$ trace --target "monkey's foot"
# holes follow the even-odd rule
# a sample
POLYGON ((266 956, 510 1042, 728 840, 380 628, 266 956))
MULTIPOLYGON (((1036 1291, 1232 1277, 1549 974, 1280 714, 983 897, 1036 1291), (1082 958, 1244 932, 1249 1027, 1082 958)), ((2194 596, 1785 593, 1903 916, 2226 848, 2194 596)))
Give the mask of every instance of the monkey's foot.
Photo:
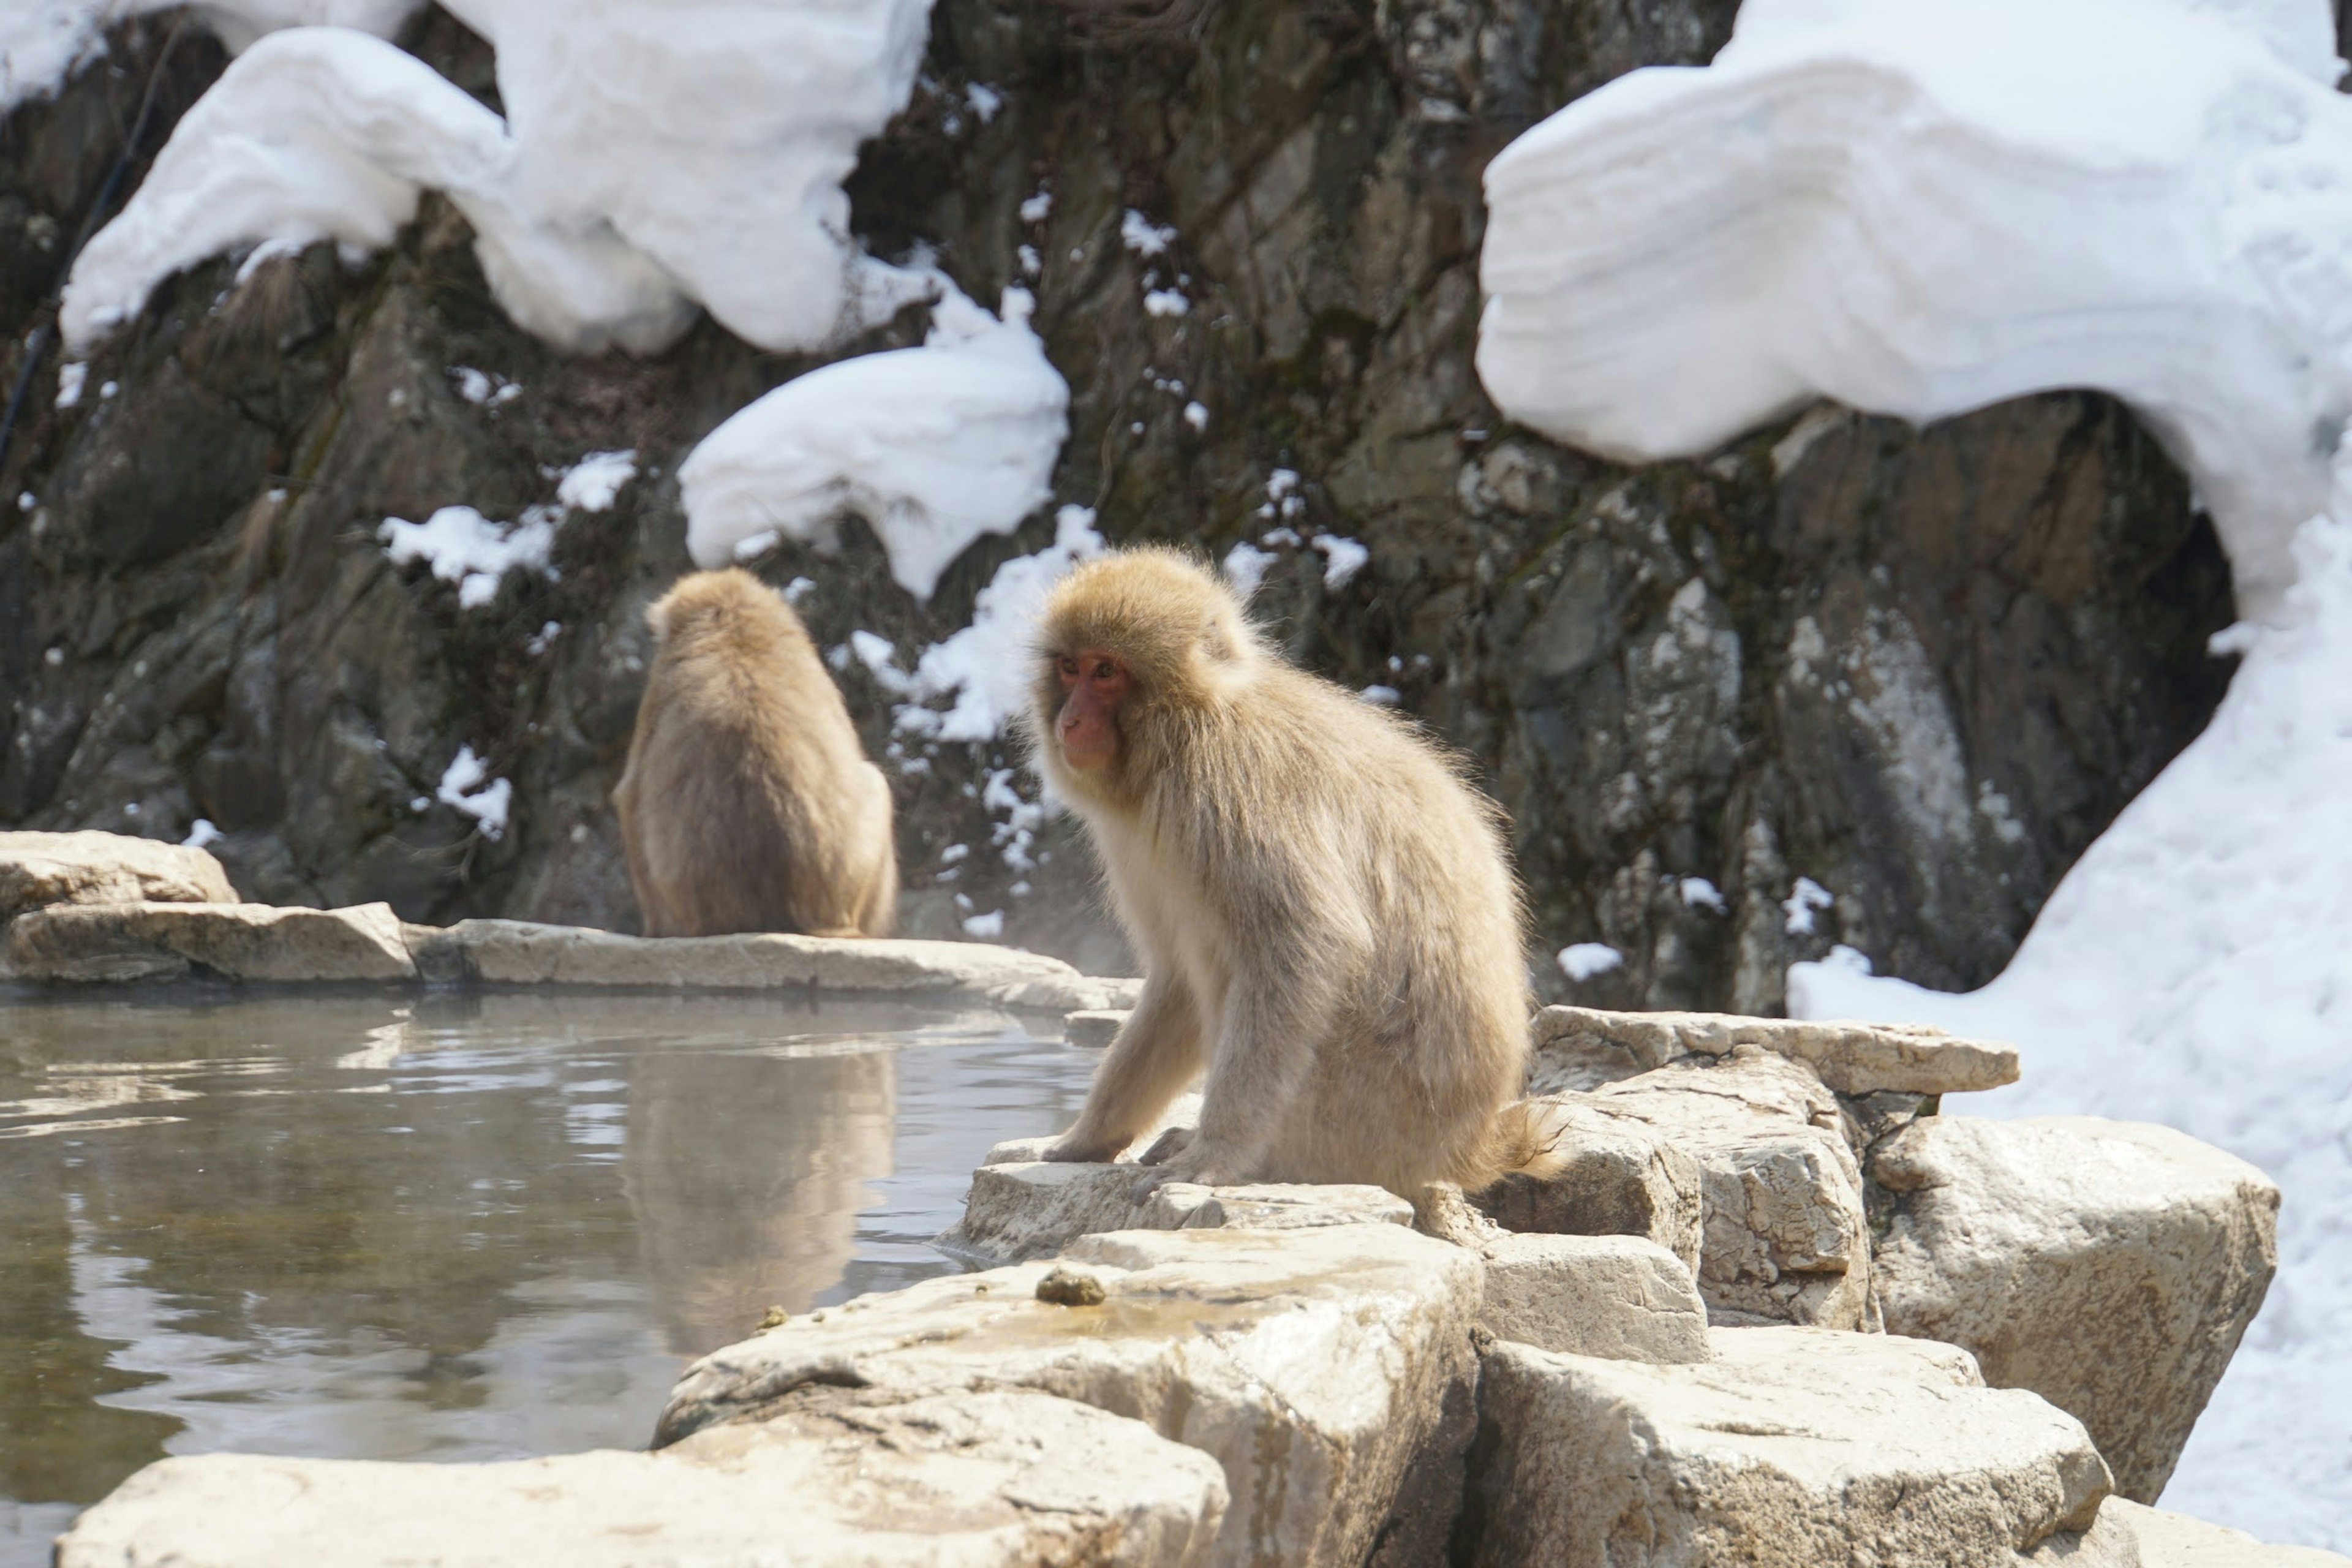
POLYGON ((1235 1185, 1247 1180, 1238 1163, 1214 1151, 1192 1147, 1167 1155, 1135 1184, 1129 1192, 1132 1201, 1144 1202, 1160 1186, 1172 1183, 1186 1183, 1207 1186, 1235 1185))
POLYGON ((1040 1157, 1043 1161, 1055 1163, 1108 1163, 1126 1146, 1126 1140, 1104 1141, 1098 1138, 1082 1139, 1074 1131, 1045 1150, 1040 1157))

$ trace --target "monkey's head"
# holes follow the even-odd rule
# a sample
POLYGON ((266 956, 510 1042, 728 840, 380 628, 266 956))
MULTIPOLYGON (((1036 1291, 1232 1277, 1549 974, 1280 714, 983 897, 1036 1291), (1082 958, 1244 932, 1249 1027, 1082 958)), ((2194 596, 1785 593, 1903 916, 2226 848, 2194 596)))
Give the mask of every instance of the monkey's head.
POLYGON ((1081 565, 1055 588, 1040 614, 1030 718, 1041 761, 1055 784, 1067 793, 1117 801, 1132 799, 1149 761, 1162 755, 1171 721, 1212 707, 1246 676, 1264 650, 1236 594, 1205 566, 1178 551, 1155 547, 1117 552, 1081 565))

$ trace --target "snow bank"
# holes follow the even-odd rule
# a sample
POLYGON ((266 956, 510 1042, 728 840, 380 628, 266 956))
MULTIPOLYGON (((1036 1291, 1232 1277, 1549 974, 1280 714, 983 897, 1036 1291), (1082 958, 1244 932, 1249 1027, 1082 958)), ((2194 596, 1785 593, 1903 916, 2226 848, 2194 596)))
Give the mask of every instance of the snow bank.
MULTIPOLYGON (((51 95, 82 67, 105 53, 104 31, 110 26, 142 14, 173 8, 179 0, 11 0, 0 9, 0 114, 29 99, 51 95)), ((424 0, 211 0, 193 7, 233 52, 244 50, 266 32, 306 24, 356 27, 389 39, 420 8, 424 0)))
POLYGON ((378 531, 389 558, 396 564, 425 560, 436 577, 457 584, 460 607, 472 609, 493 602, 505 572, 517 567, 547 571, 559 514, 550 508, 531 507, 511 527, 493 521, 470 506, 441 507, 422 524, 388 517, 378 531))
POLYGON ((2333 92, 2332 24, 2321 0, 2246 0, 2199 8, 2183 0, 1747 0, 1733 37, 1710 67, 1641 69, 1570 105, 1513 142, 1490 165, 1478 371, 1504 410, 1554 437, 1626 461, 1695 455, 1820 395, 1921 422, 2050 387, 2097 386, 2131 402, 2189 471, 2219 526, 2247 614, 2267 616, 2291 578, 2290 537, 2327 499, 2330 449, 2352 406, 2352 104, 2333 92))
POLYGON ((481 834, 491 841, 501 838, 508 826, 512 796, 512 783, 506 778, 488 779, 488 764, 467 746, 463 746, 448 765, 435 792, 438 800, 476 819, 481 834))
POLYGON ((1843 964, 1796 964, 1789 974, 1791 1016, 1923 1021, 2021 1046, 2024 1079, 1970 1106, 2003 1114, 2091 1113, 2168 1123, 2256 1163, 2282 1184, 2281 1271, 2264 1308, 2196 1430, 2165 1504, 2281 1539, 2352 1547, 2352 485, 2295 542, 2302 576, 2286 595, 2279 626, 2225 633, 2246 657, 2210 726, 2126 811, 2064 878, 2004 974, 1974 994, 1945 995, 1843 964))
POLYGON ((928 599, 945 568, 982 534, 1009 532, 1050 496, 1050 476, 1066 432, 1067 387, 1027 323, 1034 299, 1020 288, 1003 291, 1001 321, 949 286, 924 346, 851 358, 821 367, 777 388, 728 419, 701 442, 678 468, 689 552, 705 568, 728 564, 738 542, 772 530, 829 550, 836 544, 836 520, 845 509, 865 516, 886 548, 896 581, 919 599, 928 599))
MULTIPOLYGON (((772 351, 808 349, 903 300, 905 278, 856 254, 840 181, 854 168, 856 148, 906 102, 927 37, 929 0, 611 0, 585 8, 527 0, 456 0, 447 7, 496 47, 503 121, 420 62, 358 31, 306 27, 272 35, 240 58, 179 125, 140 191, 76 264, 64 321, 69 343, 83 344, 136 311, 161 279, 205 258, 257 242, 335 239, 354 255, 383 246, 412 215, 421 188, 446 190, 474 224, 486 276, 517 322, 563 349, 656 351, 686 329, 697 301, 739 335, 772 351)), ((331 0, 237 0, 238 14, 338 10, 331 0)), ((393 0, 341 0, 352 17, 388 12, 393 0)))

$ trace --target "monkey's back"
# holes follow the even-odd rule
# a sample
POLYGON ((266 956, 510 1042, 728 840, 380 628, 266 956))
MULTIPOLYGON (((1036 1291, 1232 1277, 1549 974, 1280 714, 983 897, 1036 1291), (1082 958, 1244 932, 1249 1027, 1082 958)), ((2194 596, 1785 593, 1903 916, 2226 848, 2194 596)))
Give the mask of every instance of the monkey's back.
POLYGON ((895 911, 896 873, 888 784, 865 758, 844 701, 797 617, 774 592, 746 573, 730 570, 684 578, 647 616, 660 643, 641 703, 626 771, 614 795, 648 935, 697 935, 753 931, 884 934, 895 911))

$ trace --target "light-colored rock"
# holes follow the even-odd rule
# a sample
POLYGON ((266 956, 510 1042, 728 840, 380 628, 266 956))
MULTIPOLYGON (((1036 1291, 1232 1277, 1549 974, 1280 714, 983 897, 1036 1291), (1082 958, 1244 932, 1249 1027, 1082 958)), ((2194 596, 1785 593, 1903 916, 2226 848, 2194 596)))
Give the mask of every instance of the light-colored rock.
POLYGON ((1696 1160, 1646 1121, 1594 1103, 1585 1095, 1563 1094, 1547 1100, 1543 1118, 1559 1169, 1542 1178, 1517 1173, 1469 1197, 1479 1209, 1507 1230, 1527 1233, 1636 1236, 1656 1243, 1695 1271, 1700 1264, 1703 1212, 1701 1174, 1696 1160))
POLYGON ((412 980, 416 974, 391 906, 383 902, 328 910, 244 903, 142 902, 112 904, 59 904, 28 911, 8 924, 5 940, 5 963, 14 977, 36 981, 89 982, 174 977, 199 965, 226 978, 257 982, 379 982, 412 980))
POLYGON ((409 928, 429 971, 485 983, 674 988, 772 989, 931 994, 983 1000, 1008 1006, 1060 1012, 1111 1006, 1124 998, 1132 982, 1087 977, 1059 960, 982 943, 887 939, 825 938, 781 933, 754 933, 694 938, 640 938, 593 929, 502 920, 469 920, 449 928, 409 928))
POLYGON ((237 895, 218 861, 206 850, 154 840, 94 830, 62 833, 0 832, 0 923, 29 909, 58 903, 237 902, 237 895))
POLYGON ((1130 1015, 1130 1010, 1122 1008, 1102 1008, 1075 1011, 1066 1015, 1064 1021, 1064 1036, 1066 1042, 1073 1046, 1089 1048, 1108 1047, 1130 1015))
POLYGON ((1875 1276, 1889 1331, 1958 1343, 1977 1355, 1990 1384, 2034 1391, 2084 1422, 2116 1475, 2119 1493, 2147 1502, 2157 1498, 2207 1400, 2261 1303, 2276 1264, 2277 1188, 2255 1167, 2168 1128, 2077 1117, 2001 1121, 1942 1116, 1923 1119, 1878 1147, 1871 1174, 1896 1196, 1892 1226, 1876 1247, 1875 1276))
POLYGON ((2352 1558, 2314 1548, 2267 1544, 2243 1532, 2116 1497, 2101 1506, 2101 1525, 2127 1531, 2136 1548, 2137 1568, 2352 1568, 2352 1558))
POLYGON ((1042 1564, 1187 1568, 1207 1563, 1227 1499, 1221 1471, 1206 1456, 1158 1436, 1140 1423, 1063 1399, 1024 1392, 971 1393, 886 1404, 836 1390, 770 1424, 717 1428, 657 1454, 603 1451, 496 1464, 399 1464, 224 1455, 167 1459, 146 1468, 80 1519, 58 1550, 62 1568, 1025 1568, 1042 1564))
POLYGON ((1570 1356, 1501 1342, 1486 1354, 1480 1381, 1481 1441, 1472 1459, 1474 1561, 1484 1568, 1821 1568, 1826 1564, 1934 1564, 1940 1568, 2006 1568, 2057 1534, 2089 1529, 2108 1487, 2107 1470, 2078 1422, 2025 1391, 1986 1389, 1965 1351, 1886 1336, 1783 1327, 1715 1330, 1715 1359, 1689 1366, 1570 1356))
POLYGON ((1836 1328, 1874 1327, 1870 1313, 1868 1234, 1859 1165, 1846 1139, 1841 1105, 1805 1065, 1744 1043, 1720 1057, 1689 1057, 1585 1095, 1565 1098, 1618 1123, 1636 1122, 1696 1163, 1703 1203, 1703 1236, 1696 1274, 1702 1293, 1720 1321, 1785 1321, 1836 1328))
POLYGON ((1482 1247, 1486 1278, 1479 1323, 1496 1337, 1563 1353, 1665 1363, 1704 1362, 1708 1356, 1706 1310, 1689 1269, 1671 1253, 1644 1238, 1625 1236, 1505 1235, 1482 1247))
POLYGON ((1392 1225, 1356 1225, 1302 1230, 1133 1231, 1082 1237, 1051 1268, 1093 1275, 1106 1292, 1101 1306, 1056 1306, 1035 1299, 1049 1266, 1040 1262, 928 1281, 809 1315, 703 1358, 685 1373, 662 1417, 656 1441, 670 1441, 727 1421, 768 1418, 844 1385, 895 1399, 982 1387, 1036 1389, 1140 1418, 1162 1436, 1208 1452, 1222 1464, 1231 1497, 1214 1562, 1278 1568, 1358 1568, 1391 1512, 1409 1472, 1444 1483, 1468 1437, 1471 1345, 1483 1271, 1475 1255, 1392 1225))
POLYGON ((1685 1055, 1724 1056, 1738 1045, 1753 1045, 1811 1066, 1827 1087, 1838 1092, 1861 1095, 1882 1089, 1935 1094, 1987 1089, 2017 1080, 2018 1054, 2011 1045, 1959 1038, 1927 1026, 1781 1019, 1697 1013, 1626 1013, 1557 1005, 1539 1011, 1532 1026, 1536 1075, 1606 1059, 1620 1051, 1643 1069, 1658 1068, 1685 1055))
POLYGON ((963 1217, 935 1244, 961 1261, 989 1267, 1054 1256, 1080 1236, 1104 1231, 1249 1228, 1289 1229, 1362 1223, 1412 1224, 1412 1205, 1382 1189, 1367 1185, 1255 1184, 1213 1188, 1191 1184, 1166 1183, 1139 1202, 1132 1194, 1146 1171, 1134 1163, 1031 1163, 985 1164, 975 1171, 963 1217))

